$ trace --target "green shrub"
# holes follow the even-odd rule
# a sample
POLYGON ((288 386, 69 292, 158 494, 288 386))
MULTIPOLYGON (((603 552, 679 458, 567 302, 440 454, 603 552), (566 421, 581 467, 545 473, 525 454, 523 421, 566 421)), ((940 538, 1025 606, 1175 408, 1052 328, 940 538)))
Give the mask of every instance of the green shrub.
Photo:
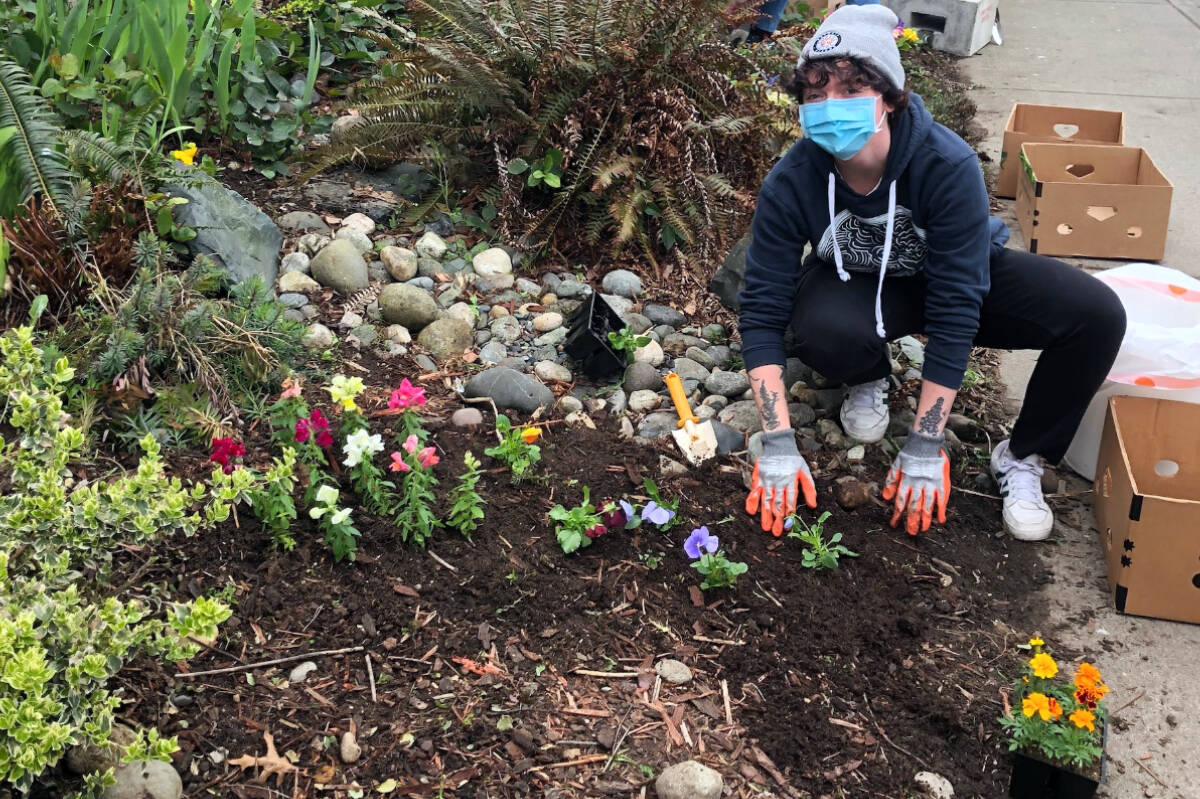
MULTIPOLYGON (((11 328, 0 340, 0 418, 13 432, 0 445, 0 483, 6 487, 0 506, 0 783, 27 793, 35 780, 59 761, 70 746, 87 741, 100 747, 107 741, 119 699, 108 683, 127 662, 142 652, 181 661, 196 654, 199 643, 214 640, 218 625, 230 615, 229 608, 214 599, 162 606, 153 600, 104 596, 113 552, 124 546, 146 546, 178 532, 188 534, 228 517, 234 503, 242 501, 253 475, 215 472, 211 485, 184 486, 178 478, 166 478, 158 444, 149 437, 142 442, 144 454, 135 471, 115 478, 78 481, 69 466, 81 458, 84 436, 64 412, 62 395, 75 376, 64 357, 47 366, 44 352, 35 345, 31 327, 11 328)), ((168 755, 175 745, 154 735, 144 739, 134 754, 168 755)), ((87 779, 85 788, 97 788, 109 780, 109 774, 87 779)))
MULTIPOLYGON (((377 79, 362 88, 354 102, 366 121, 312 157, 315 170, 359 159, 380 163, 411 157, 447 169, 467 196, 484 198, 502 233, 517 233, 567 252, 609 241, 617 249, 636 243, 652 258, 681 247, 699 258, 714 255, 722 239, 737 231, 782 141, 774 134, 792 130, 792 114, 775 103, 755 61, 720 42, 726 0, 589 0, 568 4, 523 0, 497 4, 480 0, 414 0, 408 4, 418 36, 412 44, 387 42, 391 55, 377 79)), ((435 192, 417 212, 449 196, 435 192)))

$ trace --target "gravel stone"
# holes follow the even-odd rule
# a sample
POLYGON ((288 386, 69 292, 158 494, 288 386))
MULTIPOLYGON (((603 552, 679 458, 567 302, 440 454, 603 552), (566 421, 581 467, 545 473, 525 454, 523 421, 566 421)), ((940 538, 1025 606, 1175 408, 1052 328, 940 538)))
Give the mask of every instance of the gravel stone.
POLYGON ((342 227, 335 235, 335 240, 342 240, 350 242, 360 253, 370 253, 374 248, 370 238, 360 230, 353 228, 342 227))
POLYGON ((432 231, 427 231, 419 238, 414 247, 418 255, 421 256, 440 260, 445 254, 447 250, 447 244, 441 236, 432 231))
POLYGON ((753 433, 761 430, 761 421, 755 402, 751 400, 743 400, 731 403, 718 413, 718 420, 734 429, 744 433, 753 433))
POLYGON ((322 234, 330 234, 330 228, 318 214, 310 211, 294 211, 283 215, 276 220, 276 224, 282 229, 291 232, 305 233, 310 231, 322 234))
POLYGON ((543 360, 536 363, 534 367, 534 373, 542 380, 547 382, 552 381, 559 381, 569 383, 572 379, 572 373, 567 367, 550 360, 543 360))
POLYGON ((460 356, 473 345, 473 328, 470 324, 460 319, 445 317, 434 321, 422 329, 418 337, 418 343, 437 359, 442 360, 460 356))
POLYGON ((312 661, 304 661, 290 670, 288 681, 291 683, 301 683, 305 681, 309 674, 317 670, 317 664, 312 661))
POLYGON ((311 350, 321 350, 326 349, 332 346, 334 342, 334 335, 326 326, 318 323, 313 323, 302 337, 301 342, 305 347, 311 350))
POLYGON ((321 285, 307 274, 299 271, 283 272, 277 282, 278 290, 282 293, 307 293, 321 290, 321 285))
POLYGON ((635 363, 645 363, 653 367, 657 367, 663 364, 665 360, 665 354, 661 345, 657 342, 651 340, 649 343, 636 349, 633 356, 635 363))
POLYGON ((343 296, 348 296, 367 288, 369 284, 367 265, 360 252, 353 243, 344 239, 340 239, 332 242, 311 259, 311 272, 314 279, 322 285, 333 289, 343 296))
POLYGON ((539 332, 544 333, 557 329, 563 325, 563 316, 555 312, 547 312, 538 315, 533 320, 533 328, 539 332))
POLYGON ((396 246, 385 246, 380 253, 381 260, 389 275, 397 281, 402 282, 408 281, 417 275, 418 267, 418 256, 413 250, 396 246))
POLYGON ((669 658, 665 658, 654 664, 654 671, 666 682, 677 685, 683 685, 692 681, 693 677, 691 669, 681 661, 669 658))
POLYGON ((749 381, 747 376, 740 372, 730 372, 718 370, 708 376, 704 384, 706 390, 711 394, 716 394, 728 397, 735 397, 739 396, 749 389, 749 381))
POLYGON ((677 427, 677 416, 672 412, 655 412, 647 415, 640 421, 637 427, 637 437, 654 439, 670 435, 677 427))
POLYGON ((419 331, 435 320, 438 315, 438 307, 428 292, 408 283, 394 283, 384 287, 379 296, 379 304, 383 318, 387 323, 403 325, 410 331, 419 331))
POLYGON ((685 357, 707 370, 713 369, 717 364, 710 354, 704 349, 697 346, 689 346, 685 352, 685 357))
POLYGON ((511 408, 526 413, 532 413, 539 407, 548 406, 554 402, 554 396, 550 390, 533 378, 505 366, 497 366, 475 375, 467 382, 464 392, 468 398, 488 396, 501 408, 511 408))
POLYGON ((453 413, 450 420, 452 425, 459 427, 474 427, 482 424, 484 421, 482 413, 479 409, 472 407, 465 407, 457 410, 453 413))
POLYGON ((690 760, 667 767, 659 776, 655 782, 655 790, 659 799, 720 799, 723 789, 723 779, 720 773, 696 761, 690 760))
POLYGON ((628 398, 628 408, 635 412, 644 412, 652 410, 658 407, 661 404, 663 397, 656 392, 651 390, 638 390, 631 393, 628 398))
POLYGON ((484 278, 492 278, 502 274, 511 274, 513 270, 513 265, 509 254, 504 250, 498 247, 494 247, 485 250, 475 255, 472 260, 472 265, 476 274, 484 278))
POLYGON ((284 255, 281 261, 280 271, 285 274, 292 272, 296 272, 308 275, 311 269, 310 258, 306 253, 297 251, 284 255))
POLYGON ((642 284, 639 276, 629 270, 617 269, 606 274, 603 278, 602 287, 605 292, 625 298, 634 299, 642 293, 642 284))
POLYGON ((652 323, 658 325, 669 325, 676 328, 682 325, 686 321, 686 317, 680 312, 668 306, 654 303, 647 303, 643 305, 642 314, 652 321, 652 323))
POLYGON ((651 390, 656 391, 663 386, 663 379, 657 370, 649 363, 641 361, 637 361, 629 365, 625 371, 623 384, 624 390, 631 393, 640 390, 651 390))

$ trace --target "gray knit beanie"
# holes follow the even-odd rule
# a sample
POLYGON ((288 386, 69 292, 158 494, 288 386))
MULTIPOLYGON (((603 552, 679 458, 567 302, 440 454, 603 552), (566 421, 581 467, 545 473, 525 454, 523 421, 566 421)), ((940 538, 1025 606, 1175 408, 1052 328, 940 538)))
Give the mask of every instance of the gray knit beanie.
POLYGON ((893 32, 900 21, 893 11, 881 5, 867 5, 848 5, 838 8, 829 15, 803 49, 797 65, 801 68, 810 61, 832 58, 856 58, 870 63, 898 90, 904 90, 905 76, 893 32))

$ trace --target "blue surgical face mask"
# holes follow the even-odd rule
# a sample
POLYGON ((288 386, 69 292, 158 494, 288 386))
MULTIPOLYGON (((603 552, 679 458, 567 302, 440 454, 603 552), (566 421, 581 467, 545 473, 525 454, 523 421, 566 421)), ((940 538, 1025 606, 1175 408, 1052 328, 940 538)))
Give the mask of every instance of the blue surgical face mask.
POLYGON ((830 99, 819 102, 800 104, 800 120, 805 136, 811 139, 819 146, 840 160, 848 160, 860 151, 874 134, 882 129, 883 119, 875 120, 876 97, 863 97, 830 99))

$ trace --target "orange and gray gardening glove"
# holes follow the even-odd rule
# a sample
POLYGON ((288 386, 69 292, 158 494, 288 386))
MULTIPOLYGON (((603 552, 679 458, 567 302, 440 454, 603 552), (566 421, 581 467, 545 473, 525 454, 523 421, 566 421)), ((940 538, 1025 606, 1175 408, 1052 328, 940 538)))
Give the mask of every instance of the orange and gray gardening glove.
POLYGON ((796 510, 798 492, 802 492, 807 507, 816 508, 816 496, 815 487, 809 467, 797 448, 794 431, 788 429, 762 434, 763 451, 756 462, 752 477, 751 489, 746 501, 746 511, 751 515, 757 514, 761 503, 761 523, 763 531, 770 531, 777 537, 782 534, 784 520, 796 510))
POLYGON ((894 528, 902 516, 906 515, 906 530, 911 536, 930 529, 936 507, 938 523, 944 523, 950 487, 950 463, 944 449, 944 435, 931 436, 915 431, 910 431, 905 445, 897 455, 887 476, 882 496, 884 500, 894 500, 895 511, 890 523, 894 528))

